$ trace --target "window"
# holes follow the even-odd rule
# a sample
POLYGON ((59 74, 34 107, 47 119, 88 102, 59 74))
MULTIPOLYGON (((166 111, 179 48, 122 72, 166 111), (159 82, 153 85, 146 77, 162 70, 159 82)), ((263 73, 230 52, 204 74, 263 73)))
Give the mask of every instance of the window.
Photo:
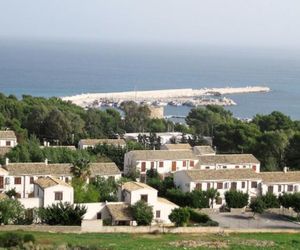
POLYGON ((102 219, 102 215, 101 212, 98 212, 97 215, 97 220, 98 220, 102 219))
POLYGON ((146 175, 144 174, 142 175, 140 175, 140 181, 143 183, 147 182, 146 181, 146 175))
POLYGON ((59 201, 63 200, 63 193, 61 192, 55 192, 55 201, 59 201))
POLYGON ((287 188, 289 192, 292 192, 293 190, 293 185, 288 185, 288 188, 287 188))
POLYGON ((223 183, 222 182, 218 182, 217 185, 217 189, 223 189, 223 183))
POLYGON ((2 176, 0 176, 0 188, 3 189, 4 187, 4 177, 2 176))
POLYGON ((33 184, 34 182, 34 177, 30 177, 30 184, 33 184))
POLYGON ((14 180, 14 184, 21 184, 21 177, 15 177, 14 180))
POLYGON ((183 163, 183 167, 186 167, 186 161, 184 159, 183 163))
POLYGON ((195 189, 198 190, 202 190, 202 184, 200 183, 196 183, 196 185, 195 189))
POLYGON ((16 193, 16 198, 19 198, 17 199, 21 198, 21 194, 20 193, 16 193))
POLYGON ((147 202, 148 202, 148 195, 141 195, 141 200, 147 202))
POLYGON ((145 172, 146 170, 146 162, 142 162, 141 165, 141 172, 145 172))
POLYGON ((257 188, 257 182, 251 182, 251 188, 257 188))
POLYGON ((159 167, 162 168, 164 167, 164 162, 160 161, 162 162, 159 162, 159 167))
MULTIPOLYGON (((69 178, 67 177, 65 177, 65 182, 68 183, 69 183, 69 178)), ((109 178, 111 178, 110 176, 109 178)))
POLYGON ((206 166, 205 169, 210 169, 210 167, 208 166, 206 166))
POLYGON ((216 204, 221 205, 222 203, 222 198, 221 197, 217 197, 216 200, 216 204))
POLYGON ((242 188, 245 188, 245 182, 242 182, 242 188))
POLYGON ((224 189, 228 189, 228 183, 224 183, 224 189))
POLYGON ((231 185, 231 190, 236 190, 237 188, 237 183, 236 182, 232 182, 231 185))
POLYGON ((156 210, 156 218, 160 218, 160 210, 156 210))
POLYGON ((194 167, 194 161, 192 159, 190 162, 190 167, 194 167))
POLYGON ((228 166, 223 166, 223 169, 226 169, 227 167, 228 166))
POLYGON ((278 185, 278 192, 281 192, 282 190, 282 189, 281 185, 278 185))
POLYGON ((11 146, 11 141, 6 141, 6 146, 11 146))
POLYGON ((154 162, 151 162, 151 169, 154 169, 154 162))
POLYGON ((253 165, 252 168, 255 172, 256 170, 256 165, 253 165))
POLYGON ((273 193, 273 186, 268 186, 268 191, 269 193, 273 193))
POLYGON ((244 165, 243 168, 247 168, 248 167, 244 165))
POLYGON ((211 186, 210 183, 207 183, 207 190, 210 189, 211 186))
POLYGON ((240 167, 238 165, 234 167, 237 169, 240 167))

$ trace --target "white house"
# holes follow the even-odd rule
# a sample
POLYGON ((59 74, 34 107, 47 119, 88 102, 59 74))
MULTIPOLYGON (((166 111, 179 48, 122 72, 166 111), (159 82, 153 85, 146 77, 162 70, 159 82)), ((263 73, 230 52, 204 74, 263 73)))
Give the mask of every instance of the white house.
POLYGON ((202 145, 200 146, 194 146, 193 148, 193 152, 196 153, 194 154, 198 156, 207 155, 216 155, 216 153, 214 149, 210 146, 206 145, 202 145))
POLYGON ((74 194, 73 187, 70 185, 61 180, 51 177, 43 177, 36 180, 35 179, 34 186, 34 197, 40 198, 42 207, 45 207, 62 202, 63 203, 67 202, 68 203, 73 204, 74 200, 74 194))
POLYGON ((177 205, 163 198, 157 196, 158 191, 146 184, 138 182, 127 182, 120 186, 118 192, 118 196, 119 200, 131 205, 135 204, 138 201, 142 200, 146 202, 153 207, 154 219, 154 223, 171 223, 168 217, 173 209, 178 207, 177 205))
MULTIPOLYGON (((2 189, 6 190, 15 189, 17 193, 17 198, 29 198, 34 196, 34 181, 41 177, 54 177, 64 181, 64 182, 69 183, 73 177, 72 170, 72 165, 68 163, 62 164, 49 164, 46 159, 45 162, 37 163, 10 163, 7 159, 6 165, 0 168, 0 185, 2 180, 4 184, 2 189)), ((91 173, 90 178, 93 179, 96 177, 112 178, 117 180, 121 177, 121 173, 115 163, 109 162, 102 162, 98 163, 90 163, 90 171, 91 173)))
POLYGON ((221 205, 225 204, 225 192, 229 190, 238 190, 249 194, 249 198, 256 197, 260 195, 261 191, 261 185, 262 179, 260 175, 251 169, 224 169, 216 170, 212 169, 208 170, 201 170, 189 170, 181 171, 174 173, 174 184, 178 187, 185 192, 190 192, 194 190, 203 190, 205 191, 211 188, 217 189, 220 195, 219 199, 215 203, 216 207, 220 207, 221 205))
POLYGON ((146 171, 152 169, 156 169, 158 173, 162 175, 182 170, 193 169, 198 163, 198 157, 195 156, 191 150, 186 151, 178 150, 180 151, 170 150, 138 150, 134 151, 131 151, 125 154, 124 161, 124 175, 129 174, 136 171, 140 172, 142 181, 145 175, 146 175, 146 171))
POLYGON ((277 196, 281 195, 284 193, 289 193, 300 192, 300 171, 290 171, 286 168, 285 167, 284 171, 272 172, 261 172, 260 175, 262 179, 262 194, 264 195, 268 192, 272 193, 277 196))
POLYGON ((192 146, 191 148, 190 144, 186 143, 179 143, 175 144, 165 144, 161 145, 160 149, 163 150, 173 150, 177 151, 184 150, 182 151, 192 150, 192 146))
POLYGON ((126 143, 125 140, 121 139, 81 139, 78 144, 78 148, 81 149, 93 148, 97 145, 101 145, 105 144, 123 148, 126 147, 126 143))
POLYGON ((213 169, 217 170, 222 169, 252 169, 259 174, 260 170, 260 162, 251 154, 217 154, 215 155, 202 155, 198 156, 199 162, 197 167, 201 169, 213 169))
POLYGON ((13 147, 17 146, 17 138, 14 131, 10 130, 0 130, 0 156, 3 156, 10 151, 13 147))

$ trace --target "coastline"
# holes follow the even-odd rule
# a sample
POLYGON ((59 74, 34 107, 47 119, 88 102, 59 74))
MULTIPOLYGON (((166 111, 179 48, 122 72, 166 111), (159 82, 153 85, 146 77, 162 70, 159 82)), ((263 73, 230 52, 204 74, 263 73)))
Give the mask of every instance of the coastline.
POLYGON ((190 106, 207 105, 211 104, 215 105, 228 106, 236 105, 236 103, 231 99, 225 97, 219 98, 214 97, 220 97, 224 95, 233 94, 264 93, 271 91, 269 87, 259 86, 248 86, 246 87, 236 87, 214 88, 208 88, 194 89, 190 88, 182 89, 167 89, 161 90, 139 91, 114 92, 108 93, 89 93, 63 97, 62 100, 66 101, 70 101, 75 104, 82 107, 86 107, 106 105, 113 106, 125 101, 133 101, 141 103, 146 102, 147 104, 151 103, 157 106, 163 106, 168 105, 164 102, 173 102, 174 106, 178 105, 190 104, 190 106))

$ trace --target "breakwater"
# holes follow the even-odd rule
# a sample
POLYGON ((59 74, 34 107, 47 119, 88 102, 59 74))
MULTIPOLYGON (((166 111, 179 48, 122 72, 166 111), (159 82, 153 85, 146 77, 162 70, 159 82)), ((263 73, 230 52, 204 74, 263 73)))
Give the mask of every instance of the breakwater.
POLYGON ((66 101, 70 101, 75 104, 84 107, 110 106, 114 106, 118 107, 123 101, 134 101, 138 103, 159 106, 164 106, 168 105, 179 106, 184 105, 188 106, 209 105, 216 105, 227 106, 236 105, 236 103, 231 99, 222 95, 249 93, 269 92, 271 88, 260 86, 249 86, 247 87, 208 88, 194 89, 189 88, 183 89, 169 89, 161 90, 139 91, 116 92, 108 93, 90 93, 71 96, 61 98, 66 101))

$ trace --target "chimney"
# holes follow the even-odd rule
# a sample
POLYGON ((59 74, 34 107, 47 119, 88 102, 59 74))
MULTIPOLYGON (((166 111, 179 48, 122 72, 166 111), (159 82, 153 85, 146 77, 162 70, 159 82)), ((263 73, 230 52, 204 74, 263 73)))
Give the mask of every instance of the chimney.
POLYGON ((45 165, 48 165, 48 159, 46 157, 45 161, 45 165))
POLYGON ((283 172, 286 173, 289 171, 289 168, 285 166, 283 169, 283 172))
POLYGON ((6 157, 5 160, 5 164, 6 166, 9 165, 9 158, 6 157))

